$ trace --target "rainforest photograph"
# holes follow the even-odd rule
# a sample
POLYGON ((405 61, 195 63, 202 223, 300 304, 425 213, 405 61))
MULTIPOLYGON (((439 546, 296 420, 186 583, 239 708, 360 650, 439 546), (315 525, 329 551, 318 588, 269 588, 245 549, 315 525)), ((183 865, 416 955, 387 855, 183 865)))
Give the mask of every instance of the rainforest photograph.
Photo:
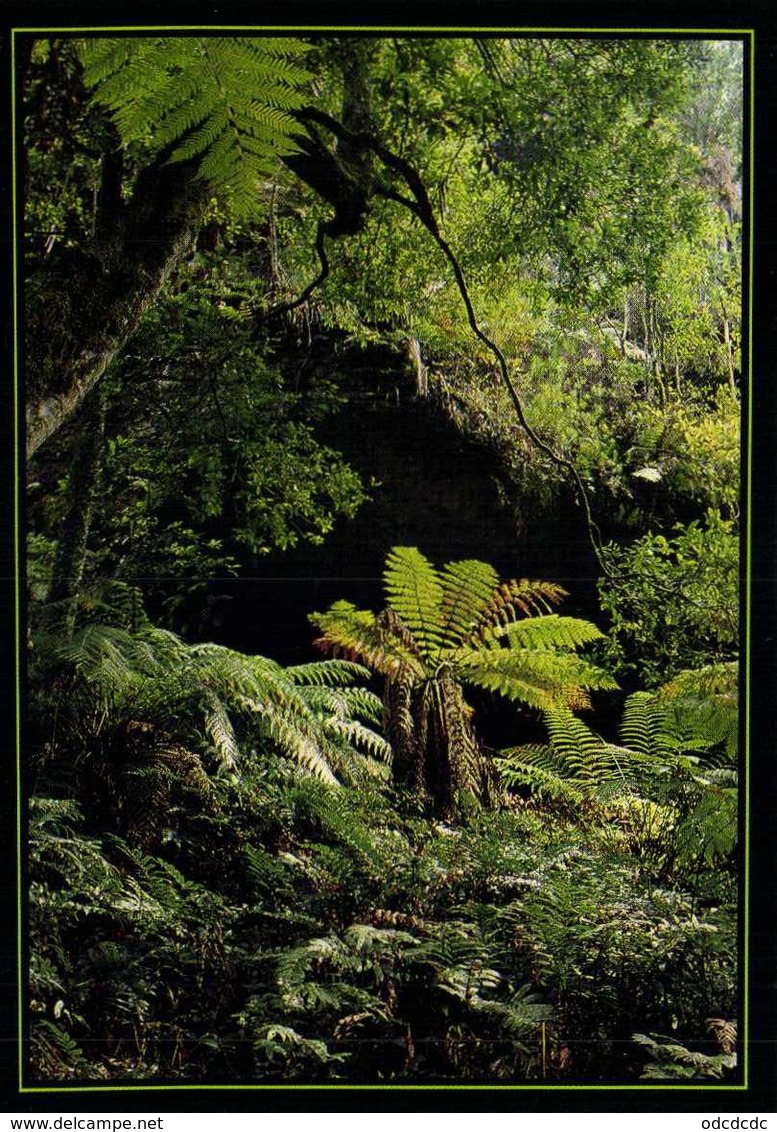
POLYGON ((739 35, 224 30, 16 32, 14 40, 23 332, 20 359, 26 417, 23 619, 24 992, 23 1079, 27 1086, 397 1086, 727 1086, 742 1081, 741 837, 739 686, 743 448, 747 39, 739 35))

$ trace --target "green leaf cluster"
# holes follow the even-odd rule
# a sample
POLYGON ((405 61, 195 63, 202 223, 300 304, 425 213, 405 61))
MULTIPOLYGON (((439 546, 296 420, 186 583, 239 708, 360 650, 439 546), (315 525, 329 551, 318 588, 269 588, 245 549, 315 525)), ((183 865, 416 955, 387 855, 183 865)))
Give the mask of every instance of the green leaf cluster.
POLYGON ((197 175, 225 197, 236 216, 256 214, 261 182, 276 171, 278 156, 295 151, 294 134, 300 132, 291 113, 303 104, 303 88, 309 77, 302 60, 308 48, 299 40, 280 37, 168 37, 89 38, 82 43, 84 78, 96 101, 110 110, 124 144, 139 143, 152 152, 165 154, 171 161, 196 161, 197 175))
POLYGON ((739 538, 736 522, 709 508, 703 521, 694 520, 686 526, 677 524, 671 537, 661 534, 647 534, 625 547, 610 544, 605 550, 611 573, 599 583, 600 604, 612 623, 606 654, 621 670, 637 670, 647 686, 656 686, 682 670, 730 662, 738 654, 739 581, 739 538))

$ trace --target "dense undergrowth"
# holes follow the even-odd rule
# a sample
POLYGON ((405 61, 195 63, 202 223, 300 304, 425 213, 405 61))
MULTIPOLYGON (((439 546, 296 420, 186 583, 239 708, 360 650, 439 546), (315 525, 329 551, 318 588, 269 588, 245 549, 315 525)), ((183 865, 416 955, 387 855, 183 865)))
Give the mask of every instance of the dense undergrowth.
MULTIPOLYGON (((363 684, 369 670, 337 658, 290 668, 209 645, 189 645, 149 625, 135 632, 92 624, 67 643, 41 635, 33 655, 34 716, 42 728, 30 817, 31 1068, 36 1080, 174 1079, 219 1082, 596 1082, 658 1077, 723 1077, 733 1071, 736 1016, 736 677, 731 665, 684 674, 655 694, 637 693, 627 701, 618 742, 595 735, 558 696, 576 701, 567 649, 597 632, 585 623, 530 607, 542 597, 541 583, 501 584, 487 605, 494 577, 483 563, 453 563, 438 573, 412 548, 396 548, 388 564, 390 632, 361 651, 384 674, 383 701, 363 684), (503 672, 502 696, 544 701, 548 745, 517 746, 495 758, 479 745, 466 701, 450 682, 454 654, 470 680, 480 671, 503 672), (380 729, 391 735, 400 667, 416 661, 422 637, 426 665, 413 696, 433 715, 414 724, 426 745, 415 756, 436 773, 427 779, 398 764, 380 729), (489 795, 479 798, 476 779, 454 769, 467 750, 488 761, 489 795), (481 625, 481 653, 460 640, 462 624, 481 625), (447 773, 450 787, 436 795, 430 786, 447 773)), ((317 619, 335 641, 344 623, 370 641, 370 615, 339 604, 317 619)))
POLYGON ((731 879, 723 877, 702 900, 670 877, 659 883, 617 835, 615 824, 582 823, 530 802, 514 802, 500 813, 476 814, 454 827, 414 814, 412 802, 377 788, 362 792, 326 787, 270 759, 234 787, 220 786, 211 812, 169 811, 155 852, 145 852, 116 836, 91 832, 74 802, 39 798, 32 806, 31 917, 32 1048, 35 1077, 60 1081, 120 1078, 261 1082, 302 1081, 625 1081, 638 1079, 646 1058, 631 1036, 639 1031, 663 1034, 709 1058, 697 1071, 712 1078, 724 1075, 710 1020, 735 1017, 734 922, 731 879))

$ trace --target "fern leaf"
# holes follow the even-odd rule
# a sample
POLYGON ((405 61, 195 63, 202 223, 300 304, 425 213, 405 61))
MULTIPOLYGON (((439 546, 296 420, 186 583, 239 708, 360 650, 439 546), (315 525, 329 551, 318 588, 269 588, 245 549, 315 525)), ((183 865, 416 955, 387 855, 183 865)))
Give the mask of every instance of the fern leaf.
POLYGON ((121 40, 88 39, 82 42, 85 83, 92 89, 94 99, 109 108, 124 143, 141 142, 157 153, 170 148, 173 162, 200 158, 198 175, 227 197, 240 215, 257 209, 259 180, 274 168, 278 155, 295 152, 299 126, 292 113, 303 104, 302 90, 309 78, 302 61, 307 47, 298 41, 257 37, 140 37, 121 40))
POLYGON ((347 720, 333 719, 325 722, 324 727, 329 734, 344 738, 357 749, 368 753, 374 758, 386 764, 390 764, 393 756, 392 748, 383 738, 370 729, 355 720, 347 720))
POLYGON ((234 769, 240 760, 240 753, 233 727, 223 703, 216 696, 208 696, 205 703, 203 724, 206 733, 211 741, 222 766, 227 769, 234 769))
POLYGON ((658 703, 673 713, 678 727, 703 750, 716 747, 723 747, 727 760, 734 761, 738 752, 738 663, 731 663, 706 666, 697 670, 687 670, 680 673, 669 683, 659 689, 656 698, 658 703))
POLYGON ((287 667, 284 671, 296 684, 330 686, 337 687, 348 686, 356 680, 364 680, 369 678, 371 672, 362 665, 340 659, 331 659, 287 667))
POLYGON ((601 631, 589 621, 555 614, 546 614, 515 622, 506 627, 505 632, 510 645, 516 648, 568 649, 573 650, 603 637, 601 631))
POLYGON ((654 697, 645 692, 637 692, 628 697, 624 707, 620 731, 622 743, 626 746, 645 755, 654 753, 658 744, 663 714, 656 711, 654 697))
POLYGON ((577 656, 539 649, 509 649, 484 648, 459 656, 456 669, 466 681, 497 692, 511 700, 525 703, 529 706, 544 709, 560 706, 581 708, 589 706, 588 690, 616 688, 616 683, 604 670, 577 656))
MULTIPOLYGON (((580 787, 549 767, 542 765, 540 759, 533 759, 531 749, 518 748, 503 752, 503 757, 495 759, 497 771, 508 786, 527 786, 537 793, 553 800, 568 802, 577 807, 583 803, 586 795, 580 787)), ((548 753, 548 748, 538 748, 538 752, 548 753)))
POLYGON ((327 613, 309 615, 309 620, 324 634, 316 643, 319 647, 327 649, 335 648, 350 658, 361 660, 375 671, 383 675, 396 675, 403 666, 421 676, 425 670, 423 663, 412 649, 406 646, 396 633, 387 635, 371 611, 358 610, 349 602, 341 601, 335 603, 327 613))
POLYGON ((675 839, 681 859, 688 864, 700 860, 709 865, 729 856, 736 847, 738 836, 737 794, 735 790, 709 788, 702 794, 693 810, 677 825, 675 839))
POLYGON ((384 582, 389 607, 399 616, 419 645, 423 655, 428 658, 435 655, 444 642, 445 636, 442 609, 443 589, 438 572, 417 548, 398 546, 390 551, 384 573, 384 582))
POLYGON ((475 560, 462 560, 446 564, 439 575, 442 588, 441 603, 441 612, 443 631, 442 646, 449 648, 454 648, 469 638, 482 615, 489 606, 499 583, 498 574, 489 564, 475 560))
POLYGON ((473 632, 472 641, 489 641, 495 635, 499 635, 504 627, 517 620, 519 616, 532 617, 549 613, 552 606, 559 603, 566 595, 566 591, 561 587, 553 583, 523 579, 519 580, 514 579, 500 584, 493 593, 489 605, 480 616, 473 632))
POLYGON ((590 771, 596 763, 598 753, 602 745, 601 739, 569 711, 557 710, 549 710, 544 716, 553 750, 567 773, 573 777, 584 778, 590 777, 590 771))

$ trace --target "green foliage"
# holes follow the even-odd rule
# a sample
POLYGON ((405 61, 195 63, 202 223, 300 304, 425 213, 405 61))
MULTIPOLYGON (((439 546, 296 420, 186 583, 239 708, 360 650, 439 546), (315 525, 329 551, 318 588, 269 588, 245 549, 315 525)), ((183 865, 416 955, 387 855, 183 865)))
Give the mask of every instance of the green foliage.
POLYGON ((214 976, 228 977, 235 969, 227 941, 237 913, 216 894, 189 880, 168 863, 146 856, 114 839, 109 845, 84 835, 77 809, 69 802, 35 799, 31 810, 30 871, 31 1012, 33 1024, 33 1068, 39 1080, 90 1080, 114 1077, 182 1076, 187 1059, 203 1043, 224 987, 213 983, 214 976), (89 1057, 80 1051, 79 1043, 93 1052, 89 1057), (105 1035, 103 1041, 93 1042, 95 1032, 105 1035))
POLYGON ((605 550, 612 574, 599 582, 600 602, 612 625, 606 656, 624 671, 637 669, 648 686, 655 686, 684 669, 729 662, 735 655, 738 643, 739 571, 739 539, 735 523, 708 509, 704 523, 695 520, 684 527, 678 524, 671 539, 661 534, 647 534, 624 548, 611 543, 605 550))
MULTIPOLYGON (((123 149, 122 200, 153 161, 184 161, 216 194, 195 250, 177 265, 124 355, 103 378, 109 394, 101 508, 92 525, 76 634, 62 641, 45 603, 75 449, 66 432, 37 461, 30 489, 30 893, 30 1079, 36 1083, 424 1084, 571 1083, 728 1080, 734 1069, 736 998, 736 649, 740 295, 738 45, 670 40, 320 38, 314 52, 283 38, 161 37, 36 43, 24 93, 29 264, 46 269, 51 250, 88 255, 98 245, 107 157, 123 149), (200 641, 217 622, 191 613, 213 580, 267 555, 323 540, 368 499, 362 482, 327 442, 332 413, 387 396, 409 403, 395 351, 411 342, 419 363, 415 391, 493 458, 522 524, 555 522, 564 499, 560 471, 529 443, 469 325, 446 264, 408 208, 374 194, 356 236, 327 244, 330 274, 303 305, 259 322, 268 307, 294 299, 320 271, 313 235, 331 203, 280 165, 295 146, 296 113, 306 95, 314 107, 366 131, 412 163, 427 186, 441 230, 460 258, 479 321, 503 348, 533 429, 577 467, 607 535, 612 576, 600 584, 612 635, 555 611, 564 591, 547 581, 500 581, 492 566, 469 558, 436 568, 415 547, 397 546, 386 561, 386 609, 377 614, 342 601, 312 617, 334 659, 291 667, 154 628, 145 607, 200 641), (615 681, 584 656, 591 646, 648 689, 627 698, 618 736, 573 714, 615 681), (497 727, 519 727, 514 746, 491 758, 477 731, 468 689, 496 693, 497 727), (390 347, 391 387, 363 383, 366 363, 340 373, 359 345, 390 347)), ((347 144, 320 127, 321 156, 347 161, 347 144)), ((369 193, 400 188, 385 167, 369 193)))
POLYGON ((669 706, 679 726, 690 731, 703 751, 722 747, 726 759, 731 763, 735 762, 738 751, 738 663, 708 666, 698 670, 682 671, 658 691, 658 701, 669 706))
POLYGON ((55 712, 42 759, 42 773, 62 774, 63 762, 101 781, 124 807, 124 829, 143 843, 157 843, 167 820, 165 806, 184 789, 207 807, 213 797, 209 772, 235 777, 253 760, 262 758, 269 749, 279 752, 312 775, 330 783, 358 780, 369 774, 386 775, 391 749, 369 724, 380 717, 380 700, 365 688, 350 688, 350 682, 368 674, 364 669, 331 661, 318 673, 312 665, 287 674, 281 666, 262 656, 249 656, 212 644, 188 645, 169 632, 148 627, 137 632, 97 625, 79 631, 70 643, 46 637, 37 638, 34 686, 39 689, 36 710, 55 712))
POLYGON ((472 560, 453 562, 438 570, 414 547, 395 547, 389 554, 384 576, 388 609, 377 616, 341 600, 326 613, 310 616, 323 635, 318 644, 361 661, 385 678, 384 699, 388 714, 388 731, 401 775, 413 782, 417 791, 426 792, 446 811, 467 793, 485 801, 489 793, 489 771, 472 725, 472 711, 464 699, 462 685, 469 684, 534 707, 588 706, 587 688, 614 688, 612 678, 591 663, 573 655, 575 649, 602 636, 591 623, 546 612, 564 593, 551 583, 512 580, 501 584, 490 565, 472 560))
POLYGON ((288 390, 279 367, 268 358, 266 347, 253 338, 246 312, 260 296, 251 257, 237 257, 217 273, 213 257, 203 254, 184 267, 139 331, 133 348, 110 380, 114 396, 103 480, 115 507, 100 511, 93 527, 89 574, 107 574, 140 584, 156 610, 163 610, 170 626, 207 633, 218 613, 207 606, 208 581, 236 574, 257 559, 304 543, 322 543, 338 519, 352 517, 367 498, 361 479, 321 437, 321 423, 330 410, 323 390, 306 401, 288 390))
POLYGON ((77 46, 71 39, 36 40, 32 45, 25 86, 21 98, 26 140, 24 170, 26 182, 24 244, 28 264, 38 266, 46 261, 56 247, 70 249, 81 246, 93 231, 95 193, 99 180, 101 154, 112 143, 99 111, 87 104, 77 46))
POLYGON ((600 1080, 616 1076, 628 1073, 622 1019, 668 1017, 680 1032, 701 1033, 703 1012, 730 1008, 735 987, 735 969, 730 952, 731 919, 713 910, 699 917, 688 897, 672 889, 653 887, 642 889, 634 883, 634 858, 601 855, 569 848, 547 856, 541 884, 518 906, 508 910, 531 958, 533 979, 540 986, 557 987, 556 1008, 560 1028, 571 1051, 570 1068, 600 1080), (705 976, 709 965, 720 964, 712 981, 705 976))
POLYGON ((726 387, 715 394, 714 403, 695 403, 691 397, 682 403, 672 402, 664 407, 645 405, 636 414, 626 459, 632 475, 657 485, 655 492, 670 498, 676 507, 691 505, 695 508, 718 509, 725 515, 737 515, 740 483, 740 426, 741 408, 738 398, 726 387))
POLYGON ((633 1069, 625 1038, 635 1031, 677 1031, 680 1040, 698 1041, 708 1017, 730 1016, 735 982, 732 945, 734 922, 723 905, 699 914, 687 896, 641 876, 641 858, 605 847, 598 830, 527 805, 499 813, 480 812, 458 826, 423 819, 376 785, 340 791, 299 772, 287 761, 269 759, 247 766, 239 782, 218 784, 215 810, 182 812, 177 833, 151 855, 115 838, 86 833, 74 803, 41 799, 33 804, 31 874, 33 1014, 40 1037, 34 1048, 33 1074, 37 1080, 180 1079, 269 1083, 390 1082, 588 1081, 628 1078, 633 1069), (55 1046, 46 1021, 61 1030, 65 1040, 55 1046), (75 1047, 95 1050, 94 1060, 81 1060, 75 1047))
POLYGON ((686 672, 654 694, 635 692, 625 703, 620 730, 621 746, 607 742, 568 712, 559 710, 544 712, 549 744, 517 747, 503 751, 495 766, 508 786, 530 793, 598 828, 604 843, 620 851, 627 849, 639 859, 641 869, 661 883, 682 878, 695 892, 705 891, 719 865, 731 862, 737 842, 737 811, 736 770, 731 764, 736 755, 737 722, 735 665, 727 668, 686 672))
POLYGON ((261 181, 275 172, 278 156, 295 151, 294 134, 299 130, 291 113, 303 104, 302 88, 309 78, 301 58, 308 50, 301 41, 287 38, 228 37, 167 37, 90 38, 82 42, 85 81, 96 101, 109 109, 124 144, 139 143, 156 153, 167 153, 172 161, 197 160, 197 175, 226 197, 235 215, 249 215, 258 211, 261 181))
POLYGON ((544 716, 550 740, 547 746, 535 745, 505 749, 497 763, 501 775, 509 785, 518 786, 524 784, 552 799, 582 805, 585 799, 608 798, 633 791, 647 771, 641 752, 606 742, 567 710, 545 711, 544 716))
POLYGON ((642 1080, 666 1080, 731 1079, 737 1064, 736 1054, 731 1050, 720 1053, 712 1054, 690 1050, 673 1039, 657 1035, 634 1034, 633 1039, 650 1058, 642 1074, 642 1080))

